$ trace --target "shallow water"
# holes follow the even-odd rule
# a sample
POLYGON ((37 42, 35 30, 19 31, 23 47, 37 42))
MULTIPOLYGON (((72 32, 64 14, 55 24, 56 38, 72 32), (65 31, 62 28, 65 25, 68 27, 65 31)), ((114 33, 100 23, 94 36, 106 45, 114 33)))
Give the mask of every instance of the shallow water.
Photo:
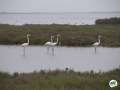
POLYGON ((11 24, 15 25, 30 24, 54 24, 52 23, 57 24, 63 24, 82 25, 87 24, 92 25, 90 24, 95 24, 95 20, 98 19, 108 18, 115 17, 120 17, 120 12, 80 12, 76 13, 78 12, 74 13, 76 12, 72 13, 73 12, 69 13, 0 13, 0 23, 3 24, 11 24))
POLYGON ((44 70, 51 70, 60 69, 65 70, 66 66, 67 67, 76 71, 88 71, 93 70, 97 72, 100 71, 108 71, 116 68, 119 67, 120 63, 120 48, 114 48, 98 47, 95 53, 95 49, 92 47, 55 47, 54 50, 54 54, 50 48, 49 52, 48 52, 46 47, 42 46, 30 46, 25 48, 25 54, 24 52, 24 48, 20 46, 4 45, 0 45, 0 71, 9 72, 9 73, 20 72, 30 72, 44 70))

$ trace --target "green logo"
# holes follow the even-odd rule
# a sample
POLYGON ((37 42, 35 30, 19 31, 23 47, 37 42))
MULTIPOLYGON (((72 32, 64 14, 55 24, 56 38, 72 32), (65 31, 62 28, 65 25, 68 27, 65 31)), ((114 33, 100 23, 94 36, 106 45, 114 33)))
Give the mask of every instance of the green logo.
POLYGON ((112 88, 117 86, 118 85, 116 80, 112 80, 109 82, 109 86, 112 88))

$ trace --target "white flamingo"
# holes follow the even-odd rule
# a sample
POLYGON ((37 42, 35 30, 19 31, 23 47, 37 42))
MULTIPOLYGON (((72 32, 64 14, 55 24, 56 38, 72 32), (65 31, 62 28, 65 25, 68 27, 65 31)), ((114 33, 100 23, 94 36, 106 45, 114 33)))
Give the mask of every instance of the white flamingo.
POLYGON ((22 44, 21 46, 24 47, 23 50, 23 56, 25 56, 25 46, 26 48, 29 44, 29 38, 30 34, 27 34, 27 42, 22 44))
POLYGON ((95 46, 95 47, 100 45, 101 41, 101 39, 100 41, 101 37, 102 36, 98 35, 98 41, 94 43, 93 42, 93 46, 95 46))
POLYGON ((61 35, 57 34, 57 38, 55 43, 54 41, 52 45, 55 46, 57 45, 59 41, 59 36, 61 35))
POLYGON ((56 46, 57 45, 59 41, 59 36, 61 35, 57 34, 57 37, 56 42, 53 42, 53 36, 51 36, 51 41, 50 42, 46 42, 45 45, 46 47, 47 45, 47 50, 49 53, 49 49, 51 46, 52 54, 53 56, 54 54, 54 46, 56 46))
POLYGON ((95 49, 95 53, 96 53, 96 49, 98 45, 99 46, 101 42, 100 38, 102 37, 99 35, 98 36, 98 41, 94 43, 93 44, 93 45, 95 49))
POLYGON ((51 41, 46 42, 44 45, 48 46, 52 46, 53 42, 54 35, 53 37, 51 34, 51 41))
POLYGON ((27 34, 27 43, 23 43, 22 46, 24 47, 28 46, 30 41, 29 42, 29 38, 30 34, 27 34))
POLYGON ((50 42, 46 42, 45 45, 48 46, 56 46, 57 45, 59 41, 59 36, 61 35, 57 34, 57 38, 56 42, 53 42, 53 36, 51 36, 51 41, 50 42))

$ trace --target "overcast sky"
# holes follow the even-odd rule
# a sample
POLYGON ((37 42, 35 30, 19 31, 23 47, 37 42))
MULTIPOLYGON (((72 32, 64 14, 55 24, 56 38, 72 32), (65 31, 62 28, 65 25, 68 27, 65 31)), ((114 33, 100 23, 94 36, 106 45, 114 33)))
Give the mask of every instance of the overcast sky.
POLYGON ((101 12, 108 11, 106 12, 115 11, 120 11, 120 0, 0 0, 0 12, 101 12))

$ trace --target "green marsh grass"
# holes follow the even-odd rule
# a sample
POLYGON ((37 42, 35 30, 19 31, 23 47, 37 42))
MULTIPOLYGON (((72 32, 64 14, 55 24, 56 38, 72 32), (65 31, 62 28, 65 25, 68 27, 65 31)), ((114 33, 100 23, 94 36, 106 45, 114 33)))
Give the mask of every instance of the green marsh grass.
POLYGON ((18 45, 24 42, 26 42, 26 34, 29 33, 31 34, 30 40, 30 44, 33 45, 44 45, 45 42, 50 40, 50 34, 55 35, 59 33, 61 35, 60 40, 61 45, 64 46, 90 46, 95 42, 97 41, 97 36, 99 33, 102 37, 101 38, 101 46, 115 47, 119 47, 120 45, 120 26, 119 24, 115 25, 110 24, 102 25, 59 25, 55 24, 47 25, 41 25, 37 24, 33 25, 24 25, 18 26, 12 25, 0 24, 0 44, 13 44, 18 45))
POLYGON ((28 73, 19 73, 15 75, 10 75, 6 73, 0 73, 0 90, 120 90, 120 87, 110 88, 108 83, 111 79, 115 79, 120 82, 120 69, 116 69, 108 72, 102 72, 96 73, 92 71, 90 72, 76 72, 72 70, 68 71, 63 71, 59 70, 51 71, 46 72, 42 70, 43 71, 38 72, 28 73))

